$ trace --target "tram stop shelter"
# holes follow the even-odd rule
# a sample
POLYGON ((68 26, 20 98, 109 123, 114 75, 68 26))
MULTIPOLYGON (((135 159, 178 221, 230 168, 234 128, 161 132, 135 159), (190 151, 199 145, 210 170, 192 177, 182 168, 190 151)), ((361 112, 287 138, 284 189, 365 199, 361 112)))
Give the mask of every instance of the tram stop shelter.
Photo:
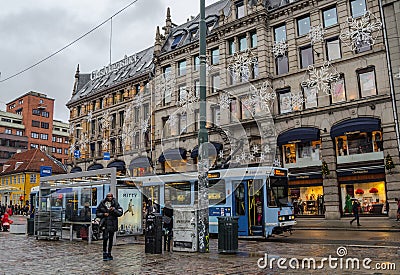
POLYGON ((98 194, 104 195, 109 190, 104 187, 109 185, 109 189, 114 195, 116 192, 116 167, 95 170, 43 177, 40 178, 38 208, 35 214, 35 238, 44 237, 48 239, 59 239, 62 235, 63 226, 69 226, 70 232, 70 239, 72 242, 73 236, 73 228, 79 227, 84 225, 88 226, 88 242, 90 245, 92 238, 92 218, 88 221, 82 221, 78 219, 74 219, 73 215, 77 216, 85 202, 89 202, 92 216, 94 214, 98 203, 104 197, 98 198, 98 194), (98 188, 102 192, 97 192, 98 188))

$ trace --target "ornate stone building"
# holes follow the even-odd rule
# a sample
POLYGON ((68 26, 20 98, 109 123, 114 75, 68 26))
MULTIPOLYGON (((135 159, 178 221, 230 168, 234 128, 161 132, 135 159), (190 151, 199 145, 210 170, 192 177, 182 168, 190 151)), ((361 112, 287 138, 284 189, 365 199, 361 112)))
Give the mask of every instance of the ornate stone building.
MULTIPOLYGON (((397 111, 393 109, 395 98, 389 62, 380 2, 375 0, 275 1, 245 1, 222 0, 206 7, 207 43, 207 127, 209 134, 210 168, 264 165, 280 165, 289 169, 290 196, 299 215, 320 215, 332 220, 348 214, 352 198, 361 200, 363 214, 386 215, 389 203, 392 218, 395 214, 395 198, 399 196, 398 173, 399 153, 397 111), (387 165, 390 159, 396 164, 393 168, 387 165)), ((146 148, 147 154, 137 154, 141 149, 124 155, 121 149, 112 155, 120 160, 125 155, 125 164, 131 166, 133 174, 138 175, 152 170, 134 169, 136 165, 149 159, 157 173, 196 171, 197 156, 199 70, 199 17, 191 18, 182 25, 173 24, 170 10, 168 9, 165 26, 157 27, 153 58, 153 76, 149 84, 150 123, 151 146, 146 148)), ((71 121, 87 132, 90 126, 95 129, 90 138, 93 150, 85 150, 85 155, 100 162, 101 154, 107 147, 100 146, 107 138, 114 137, 118 148, 133 145, 131 128, 102 131, 89 123, 80 122, 92 111, 100 120, 106 110, 116 113, 134 99, 130 98, 111 104, 114 94, 124 94, 139 83, 149 81, 148 74, 136 73, 122 85, 113 83, 112 78, 124 73, 122 69, 87 82, 85 88, 77 88, 68 106, 71 110, 71 121), (123 134, 129 140, 125 143, 118 140, 123 134), (100 106, 101 97, 107 105, 100 106)), ((396 18, 394 3, 386 1, 387 14, 396 18)), ((133 127, 143 124, 137 119, 124 127, 133 127)), ((75 87, 80 86, 79 73, 75 87)), ((75 138, 83 135, 75 130, 75 138)), ((396 54, 391 60, 398 63, 396 54)))

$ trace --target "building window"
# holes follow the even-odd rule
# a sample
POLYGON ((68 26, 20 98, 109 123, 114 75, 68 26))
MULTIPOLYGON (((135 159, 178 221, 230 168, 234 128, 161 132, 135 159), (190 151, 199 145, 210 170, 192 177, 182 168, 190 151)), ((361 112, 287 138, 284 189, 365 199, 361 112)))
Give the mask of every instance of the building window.
POLYGON ((287 41, 286 40, 286 26, 284 25, 280 25, 282 26, 275 27, 274 30, 274 34, 275 42, 287 41))
POLYGON ((200 66, 200 59, 199 55, 197 55, 193 57, 194 61, 194 70, 197 71, 199 70, 200 66))
POLYGON ((40 127, 40 121, 38 121, 32 120, 32 127, 40 127))
POLYGON ((242 36, 238 38, 239 42, 239 51, 245 51, 247 48, 247 39, 245 35, 243 36, 242 36))
POLYGON ((354 155, 374 152, 378 152, 383 150, 382 143, 382 133, 379 131, 374 131, 370 132, 364 132, 350 133, 340 136, 336 137, 336 150, 337 156, 354 155))
POLYGON ((275 58, 276 64, 276 69, 277 75, 279 75, 284 74, 289 72, 289 66, 288 57, 285 55, 281 56, 279 56, 275 58))
POLYGON ((11 135, 12 134, 12 130, 7 128, 5 130, 5 134, 10 134, 11 135))
POLYGON ((212 92, 215 93, 217 92, 220 87, 220 75, 218 74, 214 75, 212 75, 211 78, 212 92))
POLYGON ((342 75, 338 81, 331 84, 331 101, 332 103, 336 103, 346 101, 346 97, 345 86, 344 78, 342 75))
POLYGON ((32 112, 33 115, 37 115, 40 116, 41 112, 41 111, 37 109, 33 109, 32 112))
POLYGON ((40 147, 38 146, 40 145, 31 143, 31 148, 33 149, 37 149, 40 147))
POLYGON ((236 18, 239 19, 243 17, 244 17, 245 13, 245 9, 243 1, 240 1, 236 3, 236 18))
POLYGON ((370 40, 363 40, 361 41, 357 41, 356 44, 356 50, 355 48, 356 53, 360 53, 371 50, 372 49, 371 45, 370 40))
POLYGON ((229 52, 230 55, 233 55, 236 51, 234 39, 230 39, 228 42, 229 52))
POLYGON ((251 34, 250 32, 251 44, 251 48, 253 48, 257 47, 257 34, 256 32, 252 32, 251 34))
POLYGON ((56 152, 57 150, 57 154, 62 154, 62 148, 57 148, 56 152))
POLYGON ((237 122, 240 118, 240 107, 237 99, 232 99, 230 105, 230 122, 237 122))
POLYGON ((182 60, 178 62, 178 76, 182 76, 186 74, 186 60, 182 60))
POLYGON ((188 132, 187 131, 187 115, 186 113, 182 113, 179 117, 179 132, 180 134, 188 132))
POLYGON ((139 107, 135 107, 134 110, 135 117, 134 118, 135 123, 139 123, 140 115, 140 109, 139 107))
POLYGON ((62 141, 62 137, 57 137, 56 140, 58 143, 62 143, 63 139, 62 141))
POLYGON ((300 50, 300 57, 301 65, 300 63, 301 68, 306 68, 314 63, 313 56, 313 50, 311 45, 307 45, 309 46, 301 47, 300 50))
MULTIPOLYGON (((169 87, 165 89, 164 94, 164 105, 165 105, 171 102, 172 98, 172 87, 169 87)), ((167 66, 163 68, 164 79, 165 78, 169 78, 172 69, 171 66, 167 66)))
POLYGON ((292 111, 291 98, 290 88, 288 88, 278 91, 277 92, 277 93, 279 97, 279 108, 280 114, 283 114, 288 113, 292 111))
POLYGON ((39 139, 39 134, 34 132, 32 132, 31 135, 31 137, 35 139, 39 139))
POLYGON ((42 116, 48 118, 49 116, 49 112, 45 111, 42 111, 41 114, 42 116))
POLYGON ((115 129, 116 127, 117 114, 115 113, 114 112, 111 116, 111 129, 115 129))
POLYGON ((17 130, 16 133, 17 136, 23 136, 23 131, 21 130, 17 130))
POLYGON ((56 148, 54 147, 52 147, 52 153, 55 153, 56 152, 56 148))
POLYGON ((49 123, 43 122, 41 122, 41 128, 48 129, 49 129, 49 123))
POLYGON ((357 71, 358 78, 359 84, 360 95, 361 97, 365 97, 372 96, 377 94, 376 84, 375 75, 375 71, 373 67, 357 71))
POLYGON ((199 122, 200 124, 199 113, 199 109, 195 109, 197 110, 194 110, 194 131, 196 132, 200 129, 200 125, 199 122))
POLYGON ((212 49, 211 52, 211 64, 214 65, 219 64, 219 50, 217 47, 216 49, 212 49))
POLYGON ((143 117, 144 119, 148 119, 150 116, 149 108, 149 104, 147 103, 143 105, 143 117))
POLYGON ((36 175, 37 174, 30 174, 30 183, 36 183, 37 178, 36 175))
POLYGON ((217 126, 221 125, 220 114, 220 107, 218 106, 213 106, 212 109, 212 121, 215 126, 217 126))
POLYGON ((317 91, 315 87, 307 88, 309 87, 303 87, 304 97, 304 104, 306 109, 318 107, 317 95, 317 91))
POLYGON ((119 114, 119 127, 123 127, 124 121, 124 111, 120 111, 119 114))
POLYGON ((44 140, 48 140, 48 134, 45 134, 41 133, 40 135, 40 139, 44 140))
POLYGON ((179 93, 178 96, 179 94, 179 99, 177 99, 181 102, 185 101, 187 97, 186 85, 184 84, 185 85, 180 85, 178 88, 179 93))
POLYGON ((282 146, 283 155, 285 164, 289 164, 296 163, 302 160, 306 160, 307 159, 311 161, 316 161, 320 160, 320 153, 319 153, 321 145, 321 140, 316 140, 314 141, 299 142, 286 144, 282 146))
POLYGON ((340 59, 341 57, 341 51, 340 42, 338 38, 336 38, 338 37, 327 40, 326 41, 326 46, 327 56, 327 60, 331 61, 332 60, 340 59))
POLYGON ((332 26, 338 23, 337 18, 337 11, 336 7, 330 7, 332 8, 328 8, 322 11, 323 19, 323 23, 325 28, 332 26))
POLYGON ((246 104, 247 98, 248 97, 241 97, 240 100, 241 114, 241 119, 245 120, 246 119, 252 119, 252 114, 253 110, 251 105, 250 107, 249 104, 246 104))
POLYGON ((308 15, 305 17, 300 18, 297 20, 298 36, 300 36, 305 35, 309 33, 310 29, 310 17, 308 15))
MULTIPOLYGON (((64 149, 64 154, 67 155, 68 155, 68 149, 64 149)), ((94 157, 94 155, 91 155, 91 157, 94 157)))
POLYGON ((351 9, 351 13, 353 18, 359 17, 364 15, 366 13, 367 9, 365 0, 352 0, 350 1, 351 9))
POLYGON ((170 125, 168 122, 167 124, 169 117, 163 117, 162 120, 162 126, 163 124, 162 133, 161 132, 162 136, 163 137, 169 137, 171 136, 171 132, 170 125))
POLYGON ((174 37, 173 41, 171 45, 171 49, 172 49, 176 48, 179 43, 181 40, 183 36, 184 35, 180 34, 175 36, 174 37))

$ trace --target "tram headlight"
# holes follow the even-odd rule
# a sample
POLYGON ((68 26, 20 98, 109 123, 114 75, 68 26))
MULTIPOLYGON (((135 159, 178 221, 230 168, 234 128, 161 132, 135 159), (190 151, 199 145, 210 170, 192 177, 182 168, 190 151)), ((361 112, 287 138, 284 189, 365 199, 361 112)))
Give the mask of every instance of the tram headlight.
POLYGON ((284 216, 279 216, 278 219, 280 221, 284 221, 284 219, 285 221, 284 216))

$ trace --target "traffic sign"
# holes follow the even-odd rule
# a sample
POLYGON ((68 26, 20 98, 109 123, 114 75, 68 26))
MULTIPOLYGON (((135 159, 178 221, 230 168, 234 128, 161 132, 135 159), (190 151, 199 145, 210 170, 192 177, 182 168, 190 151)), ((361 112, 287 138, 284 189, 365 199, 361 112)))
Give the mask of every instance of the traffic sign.
POLYGON ((110 160, 110 153, 108 152, 104 152, 103 159, 104 160, 110 160))
POLYGON ((40 169, 40 177, 42 177, 51 176, 52 174, 52 167, 50 166, 41 166, 40 169))
POLYGON ((77 160, 78 159, 81 157, 81 154, 80 150, 75 150, 74 152, 74 156, 77 160))

